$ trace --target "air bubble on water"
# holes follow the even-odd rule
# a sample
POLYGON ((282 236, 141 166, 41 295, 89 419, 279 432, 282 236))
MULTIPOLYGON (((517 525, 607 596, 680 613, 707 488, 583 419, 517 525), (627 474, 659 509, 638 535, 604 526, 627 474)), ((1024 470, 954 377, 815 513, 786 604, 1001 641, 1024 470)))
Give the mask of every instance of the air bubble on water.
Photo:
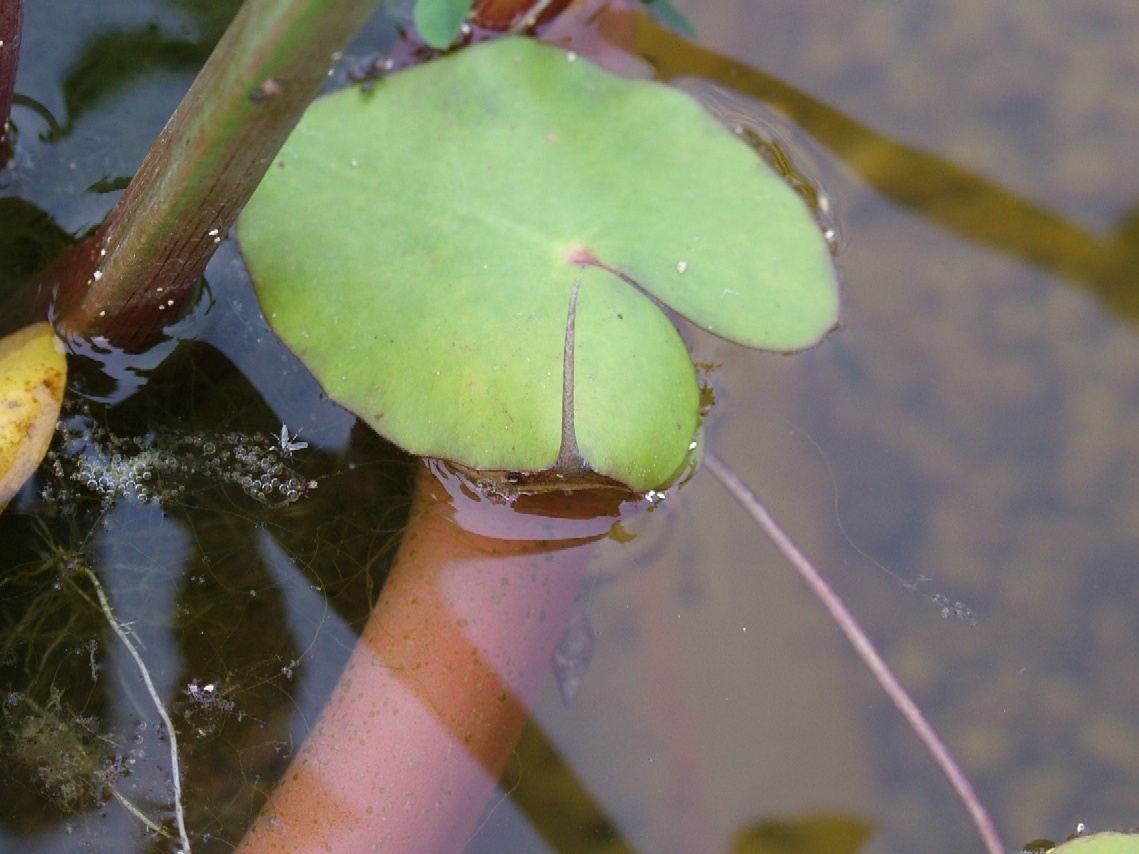
POLYGON ((577 610, 571 616, 562 634, 551 660, 551 664, 563 702, 567 706, 571 705, 580 689, 593 654, 595 643, 595 633, 588 613, 583 610, 577 610))
POLYGON ((82 411, 64 417, 59 425, 60 442, 48 457, 56 483, 49 482, 40 490, 45 500, 66 505, 77 499, 73 486, 100 497, 106 507, 121 499, 139 503, 160 503, 184 495, 195 477, 237 486, 254 500, 273 507, 291 504, 303 497, 314 482, 304 480, 279 458, 279 438, 268 434, 231 431, 218 434, 150 431, 142 437, 115 436, 82 411))
POLYGON ((224 711, 229 711, 233 709, 233 702, 225 698, 223 694, 219 691, 216 684, 212 682, 201 684, 195 678, 183 690, 192 702, 204 709, 217 708, 224 711))
POLYGON ((940 606, 943 619, 955 618, 974 626, 978 623, 978 616, 975 610, 963 602, 951 600, 942 594, 933 594, 931 598, 935 604, 940 606))

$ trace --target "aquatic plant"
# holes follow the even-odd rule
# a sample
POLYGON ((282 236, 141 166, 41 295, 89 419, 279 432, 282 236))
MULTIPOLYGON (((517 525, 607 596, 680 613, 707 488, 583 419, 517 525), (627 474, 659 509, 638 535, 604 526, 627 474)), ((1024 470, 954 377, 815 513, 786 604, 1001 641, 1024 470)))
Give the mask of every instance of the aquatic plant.
MULTIPOLYGON (((116 462, 113 454, 108 454, 97 448, 89 455, 77 454, 64 458, 70 461, 77 461, 78 465, 76 472, 86 478, 85 483, 94 482, 97 489, 100 485, 108 487, 108 491, 101 493, 104 499, 111 502, 123 499, 130 500, 158 500, 153 497, 162 493, 150 492, 150 484, 141 484, 139 479, 146 480, 143 476, 147 472, 151 473, 152 478, 156 476, 173 479, 169 472, 176 470, 165 468, 172 463, 168 450, 159 445, 150 445, 149 440, 139 437, 134 446, 116 462), (111 485, 123 485, 124 489, 110 488, 111 485)), ((583 454, 580 447, 576 448, 577 454, 561 452, 567 448, 575 449, 565 441, 567 436, 573 437, 575 445, 577 440, 576 429, 578 411, 575 404, 567 405, 566 381, 567 373, 566 368, 575 366, 574 351, 567 344, 569 336, 563 335, 553 337, 561 346, 560 353, 555 349, 555 353, 561 359, 547 360, 546 374, 553 374, 555 378, 562 380, 558 395, 547 395, 547 399, 552 399, 559 405, 553 408, 553 418, 549 413, 552 409, 546 405, 543 419, 546 425, 554 424, 559 428, 555 431, 547 430, 539 432, 544 455, 539 458, 548 461, 551 457, 550 451, 551 447, 558 452, 553 456, 554 466, 547 466, 543 464, 520 463, 515 459, 502 464, 504 470, 510 472, 522 469, 529 473, 548 469, 558 478, 564 477, 571 469, 604 468, 604 464, 599 462, 602 458, 583 454), (550 371, 548 364, 553 364, 562 369, 560 373, 556 370, 550 371), (567 422, 573 427, 573 431, 567 431, 567 422), (555 438, 556 442, 551 443, 550 436, 555 438)), ((576 249, 571 252, 573 260, 585 262, 585 269, 580 268, 573 272, 573 281, 572 290, 574 294, 590 290, 598 281, 596 277, 604 273, 620 272, 620 266, 603 263, 607 260, 592 253, 583 252, 576 254, 576 249)), ((693 399, 692 386, 687 383, 690 375, 685 375, 683 405, 669 413, 685 409, 686 421, 682 421, 682 428, 675 432, 684 438, 686 450, 692 450, 688 447, 694 440, 691 430, 687 429, 688 425, 695 424, 695 416, 689 418, 688 414, 696 410, 690 405, 693 399)), ((648 472, 643 483, 632 484, 627 478, 624 483, 642 488, 651 480, 669 468, 664 462, 657 467, 640 463, 623 472, 610 469, 603 471, 608 477, 621 480, 620 474, 628 475, 630 471, 643 473, 648 472)), ((167 294, 163 299, 157 300, 150 308, 150 323, 157 317, 164 323, 168 320, 169 314, 175 314, 183 303, 167 294), (169 313, 166 315, 158 315, 159 311, 169 313)), ((274 100, 280 93, 277 87, 281 82, 274 77, 264 77, 253 93, 255 97, 251 103, 261 103, 274 100)), ((90 276, 92 283, 101 283, 104 279, 121 282, 123 277, 108 275, 101 266, 102 262, 97 259, 105 256, 90 254, 91 244, 85 251, 89 254, 85 257, 96 266, 90 276)), ((303 440, 296 440, 285 430, 280 438, 268 437, 278 444, 282 455, 293 450, 299 450, 303 440)), ((559 320, 560 325, 554 324, 559 332, 566 328, 575 329, 576 304, 571 297, 568 306, 562 307, 563 316, 567 316, 571 322, 567 325, 563 320, 559 320)), ((205 223, 213 226, 200 232, 207 239, 201 242, 215 244, 220 241, 225 230, 219 220, 219 224, 205 223)), ((694 269, 686 258, 681 258, 675 265, 676 273, 680 276, 685 276, 694 269)), ((73 314, 69 309, 64 316, 72 319, 77 325, 69 328, 72 332, 79 328, 80 319, 83 315, 78 310, 73 314)), ((261 487, 255 484, 259 477, 250 476, 248 485, 254 487, 252 491, 246 490, 247 494, 257 498, 261 487)), ((446 450, 434 452, 446 456, 460 457, 460 454, 446 450)), ((95 299, 93 306, 111 305, 112 301, 104 297, 102 303, 95 299)), ((159 230, 163 229, 176 231, 183 226, 172 226, 165 224, 159 230)), ((56 303, 56 307, 67 306, 67 301, 62 299, 56 303)), ((62 318, 61 329, 68 329, 68 320, 62 318)), ((129 346, 140 346, 141 338, 130 342, 129 346)), ((680 366, 682 360, 678 358, 673 360, 674 366, 680 366)), ((382 419, 377 419, 379 429, 384 429, 382 419)), ((667 343, 671 346, 675 345, 675 339, 669 338, 667 343)), ((717 464, 714 456, 709 459, 714 468, 717 464)), ((565 482, 561 480, 554 480, 558 486, 564 486, 565 482)), ((146 311, 140 311, 137 317, 146 317, 146 311)), ((511 491, 517 487, 517 482, 509 484, 511 491)), ((194 178, 191 183, 201 183, 200 178, 194 178)), ((118 250, 114 250, 109 254, 116 255, 121 254, 118 250)), ((668 332, 667 326, 660 326, 661 331, 668 332)), ((680 374, 670 374, 666 372, 665 376, 676 377, 680 374)), ((384 417, 390 415, 393 410, 384 412, 384 417)), ((121 327, 108 326, 105 331, 121 327)), ((129 315, 124 312, 118 316, 124 318, 129 315)), ((71 477, 69 469, 63 476, 71 477)), ((296 347, 303 348, 303 344, 295 343, 296 347)), ((716 327, 713 322, 704 325, 716 327)), ((569 387, 574 389, 574 384, 571 380, 569 387)), ((278 484, 273 484, 273 489, 277 490, 278 484)), ((677 457, 674 449, 672 460, 677 457)), ((233 444, 234 454, 238 446, 233 444)), ((141 257, 146 257, 147 252, 143 252, 141 257)), ((633 442, 634 445, 641 445, 641 442, 633 442)), ((468 463, 478 462, 467 459, 468 463)), ((664 302, 669 303, 668 299, 664 297, 664 302)), ((281 494, 287 497, 287 491, 281 494)), ((101 307, 99 311, 107 310, 101 307)), ((332 380, 327 381, 332 386, 332 380)), ((195 223, 194 230, 198 229, 195 223)))

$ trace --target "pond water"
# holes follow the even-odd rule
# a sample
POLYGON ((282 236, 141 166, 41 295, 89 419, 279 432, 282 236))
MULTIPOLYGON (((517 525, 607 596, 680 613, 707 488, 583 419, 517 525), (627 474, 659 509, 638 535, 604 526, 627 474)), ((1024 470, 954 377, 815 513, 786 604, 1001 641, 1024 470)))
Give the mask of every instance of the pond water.
MULTIPOLYGON (((699 359, 719 363, 708 441, 756 490, 845 598, 968 772, 1008 844, 1139 824, 1139 293, 1139 12, 1130 0, 1056 4, 942 0, 918 5, 873 0, 817 5, 777 1, 678 5, 697 29, 693 49, 648 26, 637 34, 637 51, 730 120, 777 139, 802 174, 824 189, 837 227, 844 302, 842 326, 815 349, 789 358, 700 341, 699 359)), ((73 580, 89 564, 143 652, 178 729, 194 851, 229 851, 327 695, 387 567, 407 506, 413 464, 331 404, 266 329, 231 241, 208 269, 210 291, 161 366, 77 357, 66 445, 0 519, 0 687, 8 697, 0 737, 0 851, 167 850, 110 791, 168 822, 169 746, 130 659, 73 580), (162 506, 84 491, 95 462, 105 471, 148 453, 180 467, 151 474, 162 506), (270 464, 294 471, 304 496, 260 499, 241 481, 270 464), (281 425, 309 447, 282 448, 281 425)), ((862 852, 979 850, 975 833, 944 779, 806 589, 706 472, 598 549, 578 605, 596 636, 591 664, 569 706, 550 676, 505 783, 469 851, 744 851, 747 827, 839 815, 873 830, 862 852)), ((20 269, 48 259, 60 236, 33 215, 42 210, 66 233, 94 227, 116 196, 97 190, 131 174, 192 78, 235 4, 40 2, 29 4, 18 90, 56 119, 58 134, 29 105, 16 108, 20 155, 0 179, 0 264, 20 269)), ((377 18, 351 52, 358 56, 391 43, 391 24, 377 18)))

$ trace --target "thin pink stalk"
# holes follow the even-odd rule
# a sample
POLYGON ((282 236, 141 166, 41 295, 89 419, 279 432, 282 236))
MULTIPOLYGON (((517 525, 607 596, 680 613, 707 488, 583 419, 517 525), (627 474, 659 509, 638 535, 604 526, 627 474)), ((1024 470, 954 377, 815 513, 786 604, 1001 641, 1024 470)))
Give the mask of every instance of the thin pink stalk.
POLYGON ((906 691, 843 602, 774 519, 757 497, 731 468, 713 452, 705 451, 704 464, 760 527, 822 602, 838 626, 948 779, 967 811, 989 854, 1005 854, 1006 850, 989 815, 966 776, 934 729, 906 691))

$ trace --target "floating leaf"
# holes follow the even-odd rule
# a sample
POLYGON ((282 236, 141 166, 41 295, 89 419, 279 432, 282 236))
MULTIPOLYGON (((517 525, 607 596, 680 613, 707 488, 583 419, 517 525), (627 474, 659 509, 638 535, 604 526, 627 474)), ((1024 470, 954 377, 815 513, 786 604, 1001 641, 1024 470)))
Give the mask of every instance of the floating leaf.
POLYGON ((681 469, 697 428, 700 395, 688 351, 662 305, 722 337, 751 346, 784 351, 811 346, 836 322, 839 301, 829 251, 804 203, 752 151, 685 94, 658 84, 617 77, 561 50, 523 39, 503 39, 473 47, 383 80, 370 94, 350 89, 319 100, 309 109, 240 219, 238 235, 268 321, 334 398, 407 450, 486 470, 570 472, 574 460, 640 491, 667 483, 681 469), (571 295, 577 292, 572 353, 567 332, 571 295))
POLYGON ((455 39, 472 6, 473 0, 417 0, 413 12, 413 17, 416 28, 423 40, 431 47, 442 50, 448 47, 455 39))
POLYGON ((48 323, 38 323, 0 339, 0 511, 5 506, 35 470, 46 453, 57 422, 66 381, 66 363, 62 346, 48 323))
POLYGON ((1071 840, 1053 849, 1054 854, 1139 854, 1139 835, 1114 832, 1103 832, 1071 840))

